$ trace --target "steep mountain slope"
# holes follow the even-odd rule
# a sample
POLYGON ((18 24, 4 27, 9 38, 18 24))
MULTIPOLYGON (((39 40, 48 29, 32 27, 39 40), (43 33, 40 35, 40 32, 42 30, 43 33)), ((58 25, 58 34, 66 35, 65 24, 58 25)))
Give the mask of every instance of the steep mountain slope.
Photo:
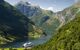
POLYGON ((28 18, 32 20, 35 24, 36 26, 41 27, 42 30, 44 30, 44 32, 48 33, 52 33, 55 29, 56 31, 56 27, 57 29, 60 24, 59 20, 56 18, 55 13, 51 12, 53 11, 45 10, 41 9, 39 6, 35 5, 33 5, 27 2, 21 2, 23 1, 19 2, 18 5, 17 3, 15 7, 21 12, 25 15, 29 17, 28 18))
MULTIPOLYGON (((48 42, 42 45, 40 45, 36 47, 33 48, 33 50, 80 50, 80 5, 78 6, 74 6, 77 7, 73 9, 79 8, 78 9, 76 12, 71 12, 75 14, 75 19, 71 21, 59 29, 56 35, 51 38, 48 42)), ((75 3, 75 5, 76 5, 76 4, 75 3)))
MULTIPOLYGON (((29 17, 28 18, 32 20, 35 24, 37 26, 43 28, 41 29, 45 31, 43 32, 49 33, 53 33, 56 29, 60 29, 59 28, 67 23, 75 18, 75 12, 79 9, 75 7, 74 6, 74 5, 65 9, 62 11, 55 13, 51 11, 42 9, 38 6, 33 4, 31 4, 27 2, 22 2, 22 1, 18 3, 17 3, 15 7, 21 12, 25 15, 29 17)), ((76 5, 80 5, 78 4, 80 3, 76 4, 76 5)))
POLYGON ((7 42, 11 42, 17 39, 20 39, 25 37, 27 40, 28 36, 28 32, 31 30, 27 29, 32 26, 32 22, 26 17, 23 15, 12 6, 8 4, 9 3, 2 1, 4 0, 0 0, 0 44, 3 44, 7 42))
POLYGON ((30 18, 34 16, 38 15, 42 12, 41 11, 40 7, 35 5, 31 5, 30 3, 21 1, 18 3, 17 3, 16 7, 22 12, 24 12, 22 13, 30 18))
POLYGON ((61 24, 58 29, 62 26, 66 24, 72 20, 75 19, 75 15, 76 15, 78 11, 80 6, 77 5, 80 5, 80 4, 76 3, 71 6, 67 8, 62 11, 56 13, 56 15, 58 18, 61 24))

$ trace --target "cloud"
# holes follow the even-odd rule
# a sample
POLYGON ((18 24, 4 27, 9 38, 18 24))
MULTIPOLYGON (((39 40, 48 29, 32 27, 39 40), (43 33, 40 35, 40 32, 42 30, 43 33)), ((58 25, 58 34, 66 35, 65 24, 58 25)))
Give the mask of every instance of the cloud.
POLYGON ((53 11, 53 7, 51 7, 45 8, 41 7, 42 9, 49 10, 53 11))
POLYGON ((53 11, 55 9, 52 7, 48 7, 47 10, 49 10, 53 11))
POLYGON ((80 0, 75 0, 75 3, 80 2, 80 0))
POLYGON ((50 7, 46 8, 40 7, 45 10, 50 10, 54 12, 58 12, 59 10, 53 7, 50 7))

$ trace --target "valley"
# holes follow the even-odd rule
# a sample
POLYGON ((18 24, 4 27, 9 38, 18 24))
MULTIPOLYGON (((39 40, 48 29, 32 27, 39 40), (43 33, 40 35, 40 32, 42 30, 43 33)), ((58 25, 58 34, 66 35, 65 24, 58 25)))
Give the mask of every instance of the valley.
POLYGON ((16 4, 14 6, 9 4, 9 3, 3 0, 0 0, 0 48, 23 48, 23 44, 30 42, 31 42, 33 46, 32 47, 31 49, 34 50, 80 50, 80 33, 79 35, 80 31, 80 1, 77 2, 61 11, 55 12, 54 12, 50 10, 42 9, 39 5, 35 5, 30 3, 26 1, 27 2, 20 1, 16 4))

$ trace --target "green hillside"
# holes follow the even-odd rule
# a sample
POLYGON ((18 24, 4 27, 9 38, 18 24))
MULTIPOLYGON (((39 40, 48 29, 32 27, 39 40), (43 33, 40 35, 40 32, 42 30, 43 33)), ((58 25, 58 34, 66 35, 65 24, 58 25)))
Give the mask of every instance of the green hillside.
POLYGON ((12 42, 16 40, 23 39, 27 38, 26 39, 26 40, 31 39, 38 38, 41 36, 38 36, 44 33, 43 30, 42 31, 39 27, 35 26, 34 22, 33 22, 24 15, 18 11, 15 7, 12 6, 8 3, 2 0, 0 2, 0 44, 6 44, 8 42, 12 42))
POLYGON ((80 12, 78 10, 78 14, 77 12, 75 19, 65 25, 59 29, 59 30, 56 35, 51 38, 48 42, 42 45, 40 45, 36 47, 32 48, 32 50, 80 50, 80 12))
POLYGON ((6 44, 7 42, 11 42, 17 39, 20 39, 26 37, 27 40, 28 37, 28 35, 29 29, 27 29, 33 25, 29 23, 31 23, 31 22, 28 18, 23 15, 18 11, 17 12, 17 8, 16 10, 13 6, 9 5, 6 1, 5 3, 3 0, 1 1, 0 2, 0 44, 6 44))
POLYGON ((42 30, 47 34, 51 33, 57 29, 60 24, 59 20, 58 19, 56 15, 55 17, 55 13, 49 10, 45 10, 41 8, 39 7, 41 6, 33 6, 31 3, 27 2, 25 2, 21 1, 14 6, 23 14, 34 22, 36 26, 41 27, 42 30))

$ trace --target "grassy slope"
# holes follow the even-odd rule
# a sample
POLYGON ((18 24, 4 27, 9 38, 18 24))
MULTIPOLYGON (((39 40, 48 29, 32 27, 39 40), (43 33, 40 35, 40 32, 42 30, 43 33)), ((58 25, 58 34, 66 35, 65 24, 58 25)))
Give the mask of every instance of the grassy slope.
MULTIPOLYGON (((39 28, 35 26, 35 24, 22 14, 15 8, 6 2, 2 1, 4 2, 0 3, 0 44, 5 44, 7 42, 11 42, 17 39, 21 39, 25 37, 26 37, 26 39, 31 37, 32 36, 31 35, 35 34, 34 35, 35 36, 38 36, 36 37, 35 38, 38 38, 38 37, 39 32, 40 34, 44 32, 36 31, 36 29, 39 30, 39 28), (33 33, 30 35, 29 36, 30 33, 28 32, 32 32, 33 33), (33 28, 34 25, 36 28, 33 28), (36 33, 38 34, 36 35, 35 33, 36 33)), ((34 38, 34 37, 32 37, 33 38, 34 38)))
POLYGON ((56 27, 57 29, 60 24, 59 20, 56 18, 55 19, 55 15, 52 11, 41 9, 40 7, 31 5, 32 6, 24 5, 26 6, 21 6, 25 4, 22 4, 24 2, 20 3, 22 2, 18 3, 15 7, 21 11, 25 16, 26 13, 26 17, 27 16, 34 22, 36 26, 41 27, 44 32, 48 34, 49 33, 51 33, 56 30, 56 27), (26 8, 25 10, 25 14, 24 11, 24 7, 26 8), (26 11, 26 9, 27 9, 27 10, 26 11), (20 4, 21 4, 21 5, 20 5, 20 4))
POLYGON ((72 21, 64 26, 60 29, 59 30, 57 34, 53 37, 46 43, 42 45, 40 45, 36 47, 35 47, 31 50, 80 50, 80 11, 76 16, 76 18, 72 21))
POLYGON ((7 42, 11 42, 13 40, 24 37, 25 36, 27 36, 28 31, 28 27, 32 25, 27 25, 31 22, 29 22, 30 20, 26 17, 23 15, 12 6, 5 2, 1 2, 3 3, 0 3, 0 44, 3 44, 7 42))

